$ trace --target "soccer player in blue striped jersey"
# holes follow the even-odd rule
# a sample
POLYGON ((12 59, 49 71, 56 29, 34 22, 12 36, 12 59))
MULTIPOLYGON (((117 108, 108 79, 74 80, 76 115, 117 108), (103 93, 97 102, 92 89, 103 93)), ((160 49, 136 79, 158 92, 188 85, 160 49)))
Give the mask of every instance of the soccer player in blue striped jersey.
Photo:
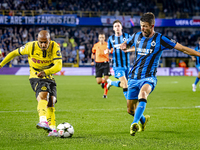
POLYGON ((127 99, 127 88, 128 90, 127 81, 128 74, 130 67, 130 62, 129 57, 130 53, 129 52, 127 53, 123 52, 120 48, 120 46, 123 42, 127 41, 130 36, 128 33, 123 33, 122 30, 122 24, 119 20, 115 20, 113 23, 113 29, 115 33, 108 38, 108 43, 107 47, 110 51, 111 48, 113 48, 113 64, 114 76, 120 80, 116 81, 112 81, 109 79, 107 80, 108 84, 107 87, 109 90, 111 86, 122 87, 125 98, 127 99))
MULTIPOLYGON (((196 86, 199 81, 200 77, 200 57, 196 57, 192 56, 192 60, 196 61, 195 62, 195 65, 197 69, 198 73, 198 75, 195 80, 194 84, 192 84, 192 89, 194 93, 196 90, 196 86)), ((200 52, 200 38, 198 38, 198 43, 196 47, 195 48, 196 51, 199 52, 200 52)))
POLYGON ((128 41, 121 44, 120 48, 125 51, 129 47, 135 46, 135 52, 136 58, 132 67, 129 74, 128 85, 128 94, 127 107, 130 114, 134 113, 134 118, 130 128, 130 133, 133 137, 139 128, 139 123, 138 125, 139 119, 142 124, 142 130, 144 130, 146 126, 147 121, 149 120, 150 116, 147 117, 142 115, 146 107, 147 102, 147 98, 154 89, 156 85, 157 81, 156 75, 157 69, 161 55, 163 50, 171 49, 174 48, 187 54, 196 56, 200 56, 200 53, 190 48, 184 46, 173 40, 166 37, 159 33, 154 31, 155 17, 153 13, 149 12, 143 14, 140 21, 141 32, 134 33, 128 41), (136 104, 139 100, 139 104, 137 106, 136 104))

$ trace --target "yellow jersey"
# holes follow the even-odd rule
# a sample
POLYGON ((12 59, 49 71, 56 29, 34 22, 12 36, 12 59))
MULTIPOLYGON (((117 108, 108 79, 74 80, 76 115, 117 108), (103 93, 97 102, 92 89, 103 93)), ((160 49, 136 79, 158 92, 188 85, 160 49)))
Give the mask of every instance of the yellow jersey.
POLYGON ((38 41, 32 41, 34 42, 29 42, 23 46, 13 51, 6 56, 4 60, 0 64, 2 67, 16 56, 23 55, 28 55, 28 60, 30 68, 30 74, 29 78, 38 78, 37 75, 38 72, 44 71, 46 75, 47 76, 43 78, 46 79, 53 79, 52 74, 56 73, 60 71, 62 67, 62 56, 61 54, 60 47, 55 41, 51 41, 47 50, 41 50, 41 48, 39 46, 38 41))

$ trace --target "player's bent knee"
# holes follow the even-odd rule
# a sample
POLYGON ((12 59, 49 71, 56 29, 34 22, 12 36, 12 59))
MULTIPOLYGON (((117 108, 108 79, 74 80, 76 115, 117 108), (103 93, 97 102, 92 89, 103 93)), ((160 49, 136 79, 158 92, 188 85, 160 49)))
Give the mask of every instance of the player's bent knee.
POLYGON ((49 93, 47 92, 40 92, 37 98, 38 101, 43 100, 47 100, 48 102, 49 98, 49 93))
POLYGON ((97 81, 97 84, 101 84, 103 82, 101 81, 97 81))
POLYGON ((135 111, 131 109, 128 108, 127 111, 130 115, 134 115, 135 111))
POLYGON ((143 98, 147 99, 148 94, 147 93, 146 91, 141 91, 139 95, 139 98, 143 98))

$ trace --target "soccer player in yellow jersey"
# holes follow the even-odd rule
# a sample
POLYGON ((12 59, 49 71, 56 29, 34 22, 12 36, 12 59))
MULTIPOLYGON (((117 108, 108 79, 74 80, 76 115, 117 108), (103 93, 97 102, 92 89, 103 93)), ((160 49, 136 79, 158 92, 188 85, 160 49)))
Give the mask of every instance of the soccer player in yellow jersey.
POLYGON ((5 58, 0 64, 0 68, 10 61, 15 57, 21 55, 28 55, 28 60, 30 68, 30 74, 29 79, 33 90, 36 94, 36 98, 38 102, 37 110, 39 115, 39 118, 40 122, 35 126, 39 129, 42 128, 46 130, 51 131, 48 136, 57 136, 55 116, 55 108, 54 106, 57 101, 56 99, 57 95, 56 84, 52 74, 56 73, 60 71, 62 67, 62 58, 60 49, 59 45, 55 42, 50 40, 50 34, 45 30, 43 30, 39 32, 38 37, 38 41, 29 42, 25 45, 9 53, 5 58))

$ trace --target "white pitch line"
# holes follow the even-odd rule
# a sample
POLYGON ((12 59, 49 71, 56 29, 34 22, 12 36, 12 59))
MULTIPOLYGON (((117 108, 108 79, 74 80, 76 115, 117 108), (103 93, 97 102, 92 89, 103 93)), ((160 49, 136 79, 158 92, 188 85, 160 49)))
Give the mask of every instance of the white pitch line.
MULTIPOLYGON (((191 107, 159 107, 145 108, 148 109, 187 109, 200 108, 200 106, 193 106, 191 107)), ((116 111, 125 110, 125 108, 119 108, 115 109, 81 109, 81 111, 116 111)), ((0 113, 27 113, 38 112, 35 110, 20 110, 16 111, 0 111, 0 113)), ((74 112, 77 110, 73 109, 75 110, 55 110, 58 112, 74 112)))

